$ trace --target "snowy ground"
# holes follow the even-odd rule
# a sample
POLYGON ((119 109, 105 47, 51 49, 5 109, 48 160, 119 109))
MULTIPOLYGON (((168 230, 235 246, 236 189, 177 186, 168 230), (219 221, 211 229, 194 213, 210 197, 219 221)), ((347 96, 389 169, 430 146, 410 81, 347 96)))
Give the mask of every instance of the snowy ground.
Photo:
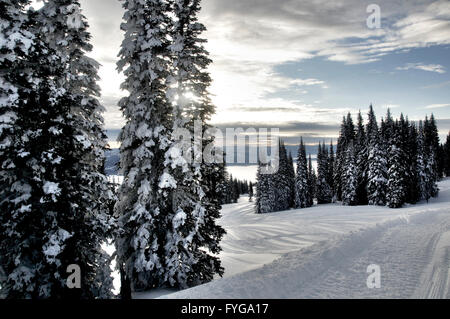
POLYGON ((264 215, 254 215, 252 205, 247 198, 242 198, 238 204, 226 205, 223 210, 223 217, 220 222, 228 232, 222 243, 224 251, 221 255, 226 272, 224 277, 204 285, 172 294, 168 291, 138 294, 135 298, 152 298, 160 296, 164 298, 376 298, 450 298, 450 178, 440 183, 441 195, 428 204, 424 203, 395 210, 383 207, 345 207, 337 205, 323 205, 307 209, 295 210, 264 215), (371 289, 367 288, 367 267, 374 264, 381 268, 381 289, 371 289))

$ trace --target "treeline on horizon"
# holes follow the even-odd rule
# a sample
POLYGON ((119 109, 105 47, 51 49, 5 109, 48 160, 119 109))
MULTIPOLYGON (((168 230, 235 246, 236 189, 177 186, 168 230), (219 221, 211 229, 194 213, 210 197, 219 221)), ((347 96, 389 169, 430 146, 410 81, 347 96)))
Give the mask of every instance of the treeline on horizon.
POLYGON ((256 187, 256 213, 267 213, 286 210, 292 208, 305 208, 313 206, 315 201, 318 205, 339 202, 347 206, 366 205, 387 206, 391 208, 402 208, 406 203, 412 204, 438 196, 439 190, 436 183, 444 176, 450 176, 450 132, 445 144, 440 144, 438 132, 434 115, 416 124, 402 114, 398 119, 394 119, 389 109, 379 125, 371 104, 366 126, 361 111, 358 115, 356 126, 350 113, 343 119, 336 149, 331 141, 330 146, 320 143, 318 147, 317 160, 317 171, 312 166, 311 155, 307 156, 302 137, 297 156, 297 166, 295 170, 291 154, 287 153, 284 143, 280 141, 278 158, 279 168, 275 174, 264 174, 265 167, 274 163, 259 163, 256 187))
POLYGON ((222 194, 221 199, 222 197, 221 204, 228 204, 237 203, 241 195, 248 194, 250 202, 253 200, 253 191, 254 187, 253 183, 246 180, 240 180, 233 177, 234 176, 225 172, 225 178, 224 182, 222 186, 222 194))

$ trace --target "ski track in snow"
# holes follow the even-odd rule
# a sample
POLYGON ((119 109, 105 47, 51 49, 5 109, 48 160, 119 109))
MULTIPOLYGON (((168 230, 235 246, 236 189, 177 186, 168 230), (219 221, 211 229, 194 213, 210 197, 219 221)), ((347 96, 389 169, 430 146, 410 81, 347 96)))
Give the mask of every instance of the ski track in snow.
MULTIPOLYGON (((221 256, 226 272, 224 277, 207 284, 170 294, 165 290, 163 298, 338 298, 450 298, 450 178, 438 184, 441 190, 439 198, 400 209, 391 209, 384 207, 347 207, 334 204, 262 215, 254 215, 252 204, 244 197, 239 203, 224 206, 221 222, 228 232, 222 243, 223 251, 221 256), (366 283, 368 275, 367 267, 373 263, 381 267, 381 288, 369 289, 366 283)), ((159 296, 153 292, 153 296, 147 293, 137 294, 135 298, 149 298, 159 296)))

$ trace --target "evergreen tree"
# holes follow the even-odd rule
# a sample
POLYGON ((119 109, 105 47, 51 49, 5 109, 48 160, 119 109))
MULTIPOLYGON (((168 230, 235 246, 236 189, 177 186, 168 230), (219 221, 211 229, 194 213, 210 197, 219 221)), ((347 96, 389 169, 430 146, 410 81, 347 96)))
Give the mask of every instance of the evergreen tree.
POLYGON ((402 148, 402 137, 400 124, 397 121, 391 140, 391 144, 389 144, 389 164, 386 200, 388 206, 392 208, 401 208, 405 202, 406 194, 406 182, 405 159, 404 152, 402 148))
POLYGON ((253 201, 254 193, 254 186, 252 182, 250 182, 249 185, 249 201, 251 202, 253 201))
POLYGON ((346 151, 346 155, 344 165, 344 172, 342 178, 343 182, 342 199, 343 205, 354 206, 358 204, 358 198, 357 194, 358 180, 357 172, 356 159, 354 147, 352 141, 348 146, 346 151))
MULTIPOLYGON (((199 37, 206 29, 198 20, 197 16, 200 10, 200 0, 179 0, 172 3, 174 18, 171 28, 172 43, 169 47, 172 55, 172 66, 169 90, 169 95, 174 106, 172 141, 175 141, 166 154, 165 173, 175 179, 176 186, 168 184, 164 193, 170 204, 168 222, 172 226, 167 235, 165 264, 168 269, 165 280, 169 282, 171 286, 185 288, 211 281, 215 273, 224 274, 219 259, 208 252, 215 254, 220 252, 219 243, 225 231, 214 222, 220 216, 220 208, 219 196, 216 190, 223 180, 219 173, 217 160, 221 154, 203 159, 205 148, 215 140, 207 134, 211 127, 208 122, 215 111, 210 99, 208 89, 211 82, 207 69, 211 62, 203 45, 206 40, 199 37), (195 140, 177 139, 183 130, 188 130, 195 140), (180 150, 188 152, 182 156, 180 150), (182 217, 181 223, 176 222, 182 217), (196 128, 201 124, 201 130, 196 128)), ((235 181, 236 200, 243 191, 241 181, 235 181)))
POLYGON ((274 184, 274 174, 268 174, 268 168, 267 168, 269 164, 265 164, 259 161, 257 174, 256 197, 256 214, 262 214, 269 213, 275 211, 276 207, 275 204, 276 198, 276 194, 274 184))
POLYGON ((347 148, 350 143, 354 142, 355 138, 355 129, 352 118, 350 113, 348 113, 347 117, 344 117, 341 127, 340 134, 336 151, 336 156, 334 168, 334 186, 333 186, 337 202, 342 200, 342 176, 344 171, 345 153, 347 148))
MULTIPOLYGON (((435 177, 434 176, 436 183, 439 178, 439 173, 440 169, 438 166, 439 140, 439 135, 435 119, 433 113, 430 118, 426 117, 424 124, 424 132, 425 144, 426 148, 430 148, 432 155, 429 156, 434 158, 434 161, 432 169, 434 171, 435 177)), ((431 196, 436 196, 436 193, 431 196)))
POLYGON ((437 176, 436 169, 437 165, 436 161, 435 154, 432 148, 425 148, 425 152, 427 152, 426 159, 425 172, 426 176, 425 187, 426 189, 425 198, 427 201, 432 197, 437 197, 439 192, 439 189, 437 185, 437 176))
POLYGON ((440 144, 439 147, 437 156, 438 160, 438 178, 441 179, 444 177, 445 169, 445 151, 444 144, 440 144))
POLYGON ((418 151, 417 141, 418 137, 417 129, 414 123, 409 123, 409 132, 406 143, 406 163, 408 167, 408 171, 406 183, 406 191, 407 189, 406 198, 406 203, 414 204, 420 200, 419 189, 417 161, 418 151))
POLYGON ((232 202, 231 197, 231 191, 229 182, 229 175, 226 169, 225 162, 225 160, 222 165, 219 166, 219 170, 222 176, 223 174, 224 178, 224 183, 220 186, 221 188, 221 199, 222 197, 221 203, 224 204, 229 204, 232 202))
POLYGON ((296 177, 295 172, 294 161, 291 153, 289 151, 288 160, 287 175, 289 186, 289 207, 291 208, 295 207, 295 198, 296 194, 295 191, 296 177))
POLYGON ((37 231, 30 222, 32 218, 32 184, 31 178, 23 174, 26 162, 22 155, 28 155, 25 149, 25 142, 20 138, 26 130, 31 127, 31 123, 26 123, 25 113, 37 107, 30 106, 33 92, 37 88, 34 84, 39 79, 39 75, 29 65, 39 58, 38 53, 37 42, 32 31, 33 21, 30 14, 26 14, 25 7, 30 1, 18 0, 0 0, 0 32, 2 39, 0 43, 0 102, 0 230, 0 285, 1 289, 0 298, 25 298, 30 297, 36 289, 39 261, 43 256, 34 259, 28 247, 36 248, 41 247, 43 243, 32 238, 30 234, 37 231), (16 265, 15 259, 23 255, 21 264, 16 265))
POLYGON ((165 156, 171 144, 171 132, 173 125, 171 119, 172 105, 167 96, 172 54, 169 48, 169 29, 170 23, 168 3, 164 0, 146 1, 134 1, 130 0, 122 2, 125 10, 123 28, 125 35, 119 55, 118 69, 125 74, 125 81, 122 85, 122 89, 127 90, 129 94, 121 100, 119 104, 127 123, 120 133, 121 151, 120 168, 125 179, 119 191, 119 200, 116 206, 116 213, 119 217, 120 234, 116 244, 118 265, 131 283, 133 290, 146 290, 167 285, 165 262, 167 233, 169 228, 180 226, 185 220, 186 216, 180 213, 171 225, 167 219, 170 209, 166 194, 161 191, 161 186, 165 189, 171 186, 175 187, 176 182, 173 177, 165 173, 165 156))
POLYGON ((367 171, 368 163, 367 144, 367 139, 362 116, 360 111, 358 115, 358 120, 354 147, 355 149, 356 164, 357 180, 357 197, 358 205, 368 205, 367 192, 367 171))
POLYGON ((338 201, 342 201, 342 172, 344 163, 344 152, 346 147, 346 143, 345 136, 347 122, 345 117, 343 117, 338 140, 336 151, 336 156, 333 175, 333 182, 336 199, 338 201))
POLYGON ((237 203, 239 199, 240 195, 239 186, 239 182, 235 179, 233 179, 232 182, 232 189, 233 199, 233 203, 237 203))
POLYGON ((331 203, 332 199, 331 187, 327 182, 327 171, 328 173, 327 167, 328 159, 326 147, 320 143, 319 144, 317 162, 318 167, 317 170, 318 171, 316 189, 316 193, 318 204, 331 203))
MULTIPOLYGON (((393 143, 398 145, 400 149, 400 170, 402 173, 402 187, 404 190, 404 202, 410 202, 410 198, 413 196, 414 190, 414 184, 416 181, 414 177, 416 170, 415 165, 416 147, 412 144, 411 137, 412 132, 410 127, 411 127, 408 117, 405 117, 402 112, 398 121, 396 134, 394 135, 398 142, 393 143), (411 184, 412 189, 408 189, 411 184)), ((415 202, 412 199, 411 202, 415 202)))
POLYGON ((22 87, 29 94, 20 97, 18 124, 21 131, 20 142, 21 162, 8 167, 20 169, 19 178, 12 186, 12 191, 26 192, 16 202, 21 204, 20 215, 15 212, 15 208, 2 201, 3 217, 9 220, 5 233, 15 237, 2 242, 4 248, 9 250, 3 267, 8 276, 8 281, 1 284, 9 297, 24 298, 111 298, 112 281, 109 256, 100 247, 110 237, 114 224, 109 214, 109 206, 112 195, 106 177, 101 173, 104 163, 105 134, 102 129, 102 106, 98 103, 99 89, 96 84, 98 64, 86 56, 91 49, 87 23, 82 15, 78 1, 61 1, 47 1, 39 12, 29 11, 26 19, 23 15, 25 2, 19 2, 6 10, 6 14, 20 14, 23 28, 18 34, 29 36, 28 40, 20 36, 14 35, 20 58, 9 61, 16 63, 18 73, 27 78, 22 87), (77 264, 83 275, 80 289, 69 289, 66 284, 67 266, 77 264), (22 55, 24 47, 30 55, 22 55), (20 227, 21 231, 13 231, 14 227, 20 227))
POLYGON ((331 140, 330 142, 329 152, 328 154, 327 173, 327 181, 328 185, 330 185, 332 196, 332 201, 335 201, 336 199, 334 187, 334 167, 335 159, 333 142, 331 140))
POLYGON ((434 153, 430 131, 431 126, 428 118, 426 118, 424 124, 421 121, 419 125, 418 146, 418 162, 417 167, 419 175, 420 195, 420 199, 424 199, 428 202, 431 197, 437 196, 438 190, 436 182, 436 170, 434 153))
POLYGON ((368 199, 369 205, 380 205, 382 206, 386 204, 387 171, 387 164, 385 148, 381 137, 373 108, 371 104, 369 112, 369 118, 366 131, 367 131, 368 159, 368 171, 367 175, 368 181, 367 192, 368 190, 368 199))
POLYGON ((288 157, 286 149, 284 144, 280 139, 279 143, 278 166, 278 170, 273 176, 273 185, 275 189, 276 199, 275 204, 274 211, 281 211, 289 209, 291 203, 292 181, 290 180, 291 172, 290 174, 291 166, 288 157))
MULTIPOLYGON (((72 158, 61 162, 65 172, 61 185, 70 180, 69 190, 62 189, 61 193, 71 194, 75 197, 71 206, 76 207, 66 219, 61 213, 56 219, 62 227, 53 230, 53 234, 48 237, 49 246, 54 245, 54 236, 59 236, 63 228, 73 235, 65 243, 65 250, 61 273, 67 275, 67 265, 71 263, 80 264, 82 276, 82 284, 86 289, 80 293, 82 298, 90 298, 94 297, 107 298, 111 296, 112 283, 110 257, 100 246, 113 236, 110 231, 114 231, 114 222, 109 213, 109 204, 113 197, 106 177, 102 173, 105 159, 106 135, 103 129, 103 117, 104 107, 99 103, 100 89, 96 82, 99 80, 98 71, 100 65, 87 55, 92 51, 91 36, 88 30, 89 26, 81 11, 79 0, 53 0, 46 2, 41 10, 43 23, 41 34, 46 34, 45 41, 49 48, 58 53, 64 72, 56 80, 63 85, 62 90, 71 97, 60 101, 66 115, 68 126, 62 130, 64 136, 69 135, 71 140, 62 147, 60 155, 63 159, 68 153, 72 158)), ((54 150, 56 144, 50 140, 48 147, 50 151, 54 150)), ((55 118, 56 126, 60 124, 61 113, 55 118)), ((70 297, 75 294, 71 290, 67 293, 70 297)), ((64 282, 64 295, 67 288, 64 282)), ((55 137, 60 141, 60 136, 55 137)))
POLYGON ((380 141, 386 145, 391 145, 392 141, 393 141, 394 137, 395 122, 392 116, 390 109, 388 108, 387 112, 386 117, 382 122, 380 132, 382 140, 380 141))
POLYGON ((316 193, 317 177, 313 167, 312 162, 311 155, 309 155, 308 162, 308 191, 307 206, 310 207, 314 205, 314 198, 316 197, 316 193))
POLYGON ((427 160, 426 156, 427 156, 425 144, 425 139, 423 126, 423 122, 421 120, 419 123, 417 142, 417 159, 416 157, 417 165, 416 163, 417 171, 418 189, 419 193, 418 196, 418 200, 426 199, 428 202, 429 196, 427 190, 427 171, 426 173, 427 160))
POLYGON ((444 165, 445 175, 448 177, 450 177, 450 131, 449 134, 447 136, 446 142, 444 146, 444 159, 445 163, 444 165))
POLYGON ((306 151, 305 146, 301 138, 300 145, 298 150, 297 163, 297 170, 295 188, 295 208, 304 208, 312 206, 310 202, 308 167, 306 155, 306 151))

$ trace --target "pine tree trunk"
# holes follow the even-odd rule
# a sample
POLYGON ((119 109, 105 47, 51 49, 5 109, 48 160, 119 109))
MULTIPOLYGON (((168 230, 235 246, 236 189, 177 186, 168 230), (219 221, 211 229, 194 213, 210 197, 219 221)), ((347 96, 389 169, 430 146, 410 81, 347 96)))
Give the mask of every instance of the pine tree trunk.
POLYGON ((120 292, 120 296, 122 300, 131 300, 132 298, 131 287, 131 283, 122 266, 120 269, 121 287, 120 292))

